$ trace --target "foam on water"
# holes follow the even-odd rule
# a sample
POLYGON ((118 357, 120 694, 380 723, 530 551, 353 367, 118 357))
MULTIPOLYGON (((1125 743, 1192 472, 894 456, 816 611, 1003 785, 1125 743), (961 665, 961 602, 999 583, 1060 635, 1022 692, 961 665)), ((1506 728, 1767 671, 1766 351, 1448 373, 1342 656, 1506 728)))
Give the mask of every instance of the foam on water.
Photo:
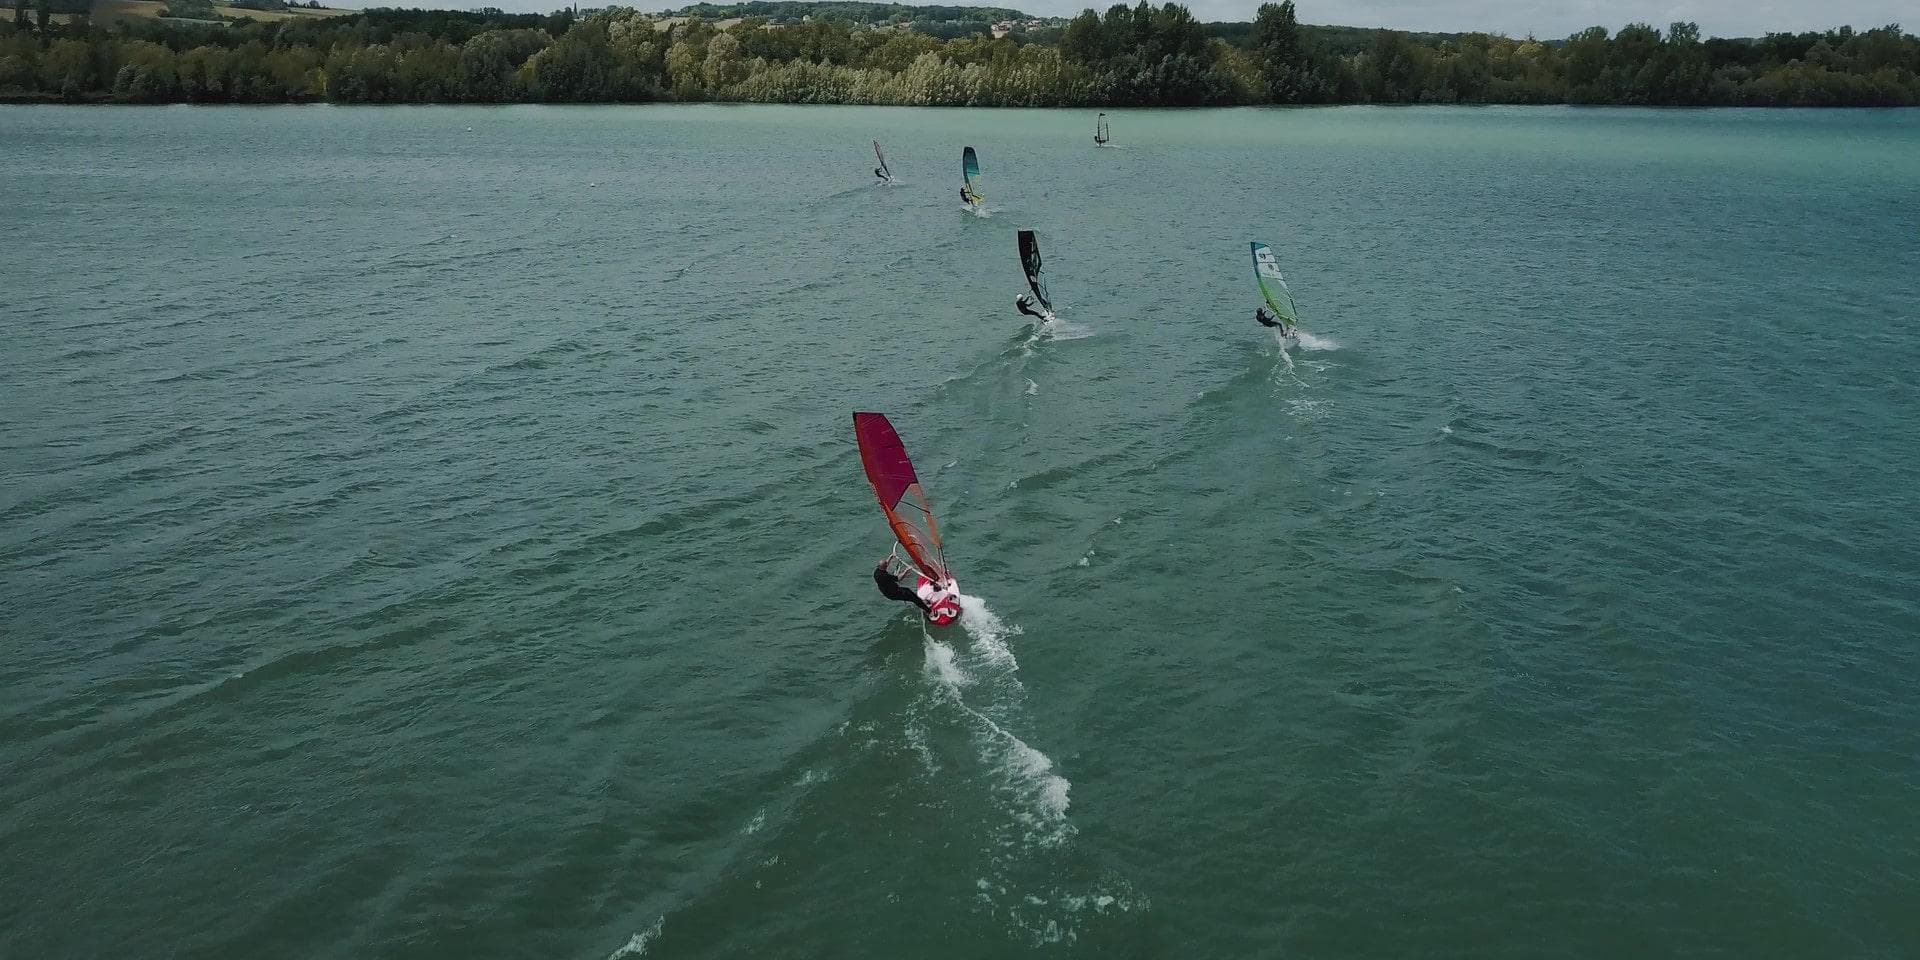
POLYGON ((1021 631, 1005 623, 980 597, 963 594, 961 625, 971 640, 964 655, 946 643, 927 636, 925 670, 943 700, 958 709, 969 723, 978 760, 989 770, 998 792, 1010 800, 1013 833, 1001 838, 1000 845, 1013 848, 1058 846, 1073 833, 1066 819, 1071 783, 1056 771, 1054 760, 1007 728, 1022 719, 1025 690, 1017 675, 1018 663, 1006 640, 1021 631))
POLYGON ((987 721, 996 733, 1006 739, 1008 764, 1003 769, 1007 772, 1010 785, 1017 789, 1029 792, 1035 803, 1032 817, 1026 818, 1029 825, 1046 830, 1038 838, 1042 843, 1055 844, 1066 840, 1066 831, 1052 828, 1063 826, 1069 802, 1070 781, 1054 771, 1054 763, 1050 757, 991 722, 987 721))
POLYGON ((634 933, 627 943, 618 948, 609 955, 608 960, 620 960, 624 958, 644 956, 649 943, 660 935, 664 922, 664 916, 655 921, 650 928, 634 933))
POLYGON ((921 762, 922 766, 928 774, 937 774, 941 767, 931 749, 925 728, 916 722, 909 722, 903 732, 909 746, 921 762))
MULTIPOLYGON (((1055 889, 1044 891, 1044 895, 1029 893, 1007 906, 1010 917, 1034 946, 1078 942, 1081 924, 1091 918, 1112 917, 1148 909, 1151 905, 1148 899, 1131 891, 1125 882, 1109 878, 1102 886, 1111 885, 1117 892, 1100 891, 1085 893, 1074 893, 1055 889)), ((994 893, 1005 894, 1005 889, 997 889, 983 879, 977 885, 981 892, 978 897, 992 904, 994 893)))
POLYGON ((1094 329, 1085 325, 1073 323, 1057 316, 1053 319, 1041 324, 1036 332, 1036 338, 1042 338, 1053 341, 1070 341, 1088 338, 1094 336, 1094 329))
POLYGON ((1328 401, 1301 397, 1292 397, 1287 400, 1289 408, 1295 415, 1305 419, 1311 419, 1318 415, 1327 405, 1328 401))
POLYGON ((952 647, 929 636, 925 638, 926 670, 928 674, 957 692, 971 681, 969 676, 956 660, 956 653, 952 647))
POLYGON ((1340 349, 1340 344, 1329 337, 1317 336, 1307 331, 1296 329, 1295 337, 1301 348, 1307 351, 1331 351, 1340 349))
POLYGON ((1290 354, 1288 337, 1277 331, 1270 331, 1278 357, 1283 367, 1275 370, 1275 375, 1284 374, 1292 374, 1294 370, 1294 362, 1290 354))
POLYGON ((975 649, 989 662, 1007 669, 1007 679, 1019 683, 1012 673, 1019 666, 1005 640, 1022 632, 1018 627, 1010 627, 994 612, 989 608, 983 599, 963 592, 960 596, 962 606, 961 625, 973 640, 975 649))

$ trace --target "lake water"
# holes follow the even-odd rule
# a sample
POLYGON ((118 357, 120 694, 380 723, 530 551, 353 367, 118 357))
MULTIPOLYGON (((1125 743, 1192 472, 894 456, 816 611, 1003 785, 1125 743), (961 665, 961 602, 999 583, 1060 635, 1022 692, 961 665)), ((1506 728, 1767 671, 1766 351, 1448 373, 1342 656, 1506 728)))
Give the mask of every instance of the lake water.
POLYGON ((181 957, 1902 957, 1920 952, 1920 341, 1920 112, 1729 112, 1484 108, 1110 112, 1117 149, 1094 149, 1092 112, 763 107, 759 108, 31 108, 0 109, 0 581, 0 956, 181 957), (850 436, 851 410, 888 412, 917 460, 970 606, 963 626, 930 632, 868 579, 889 542, 850 436), (1251 239, 1278 250, 1311 336, 1289 350, 1252 322, 1251 239), (1036 336, 1014 311, 1017 228, 1038 228, 1061 322, 1036 336), (959 209, 958 155, 978 148, 988 215, 959 209), (869 139, 882 140, 901 183, 874 186, 869 139))

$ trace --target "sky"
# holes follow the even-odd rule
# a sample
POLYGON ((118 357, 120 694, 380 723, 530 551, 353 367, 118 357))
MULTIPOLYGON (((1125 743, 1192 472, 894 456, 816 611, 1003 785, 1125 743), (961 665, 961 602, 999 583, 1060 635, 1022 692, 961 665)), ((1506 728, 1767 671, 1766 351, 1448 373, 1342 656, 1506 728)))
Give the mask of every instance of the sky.
MULTIPOLYGON (((1302 22, 1442 32, 1485 31, 1517 37, 1561 38, 1595 24, 1615 30, 1629 22, 1647 22, 1664 30, 1671 21, 1697 21, 1704 36, 1751 37, 1774 31, 1800 32, 1849 25, 1864 29, 1898 22, 1910 32, 1920 31, 1920 0, 1564 0, 1295 0, 1302 22)), ((414 6, 471 9, 489 5, 516 12, 549 12, 563 5, 557 0, 350 0, 340 6, 414 6)), ((927 0, 937 2, 1006 6, 1040 16, 1069 16, 1090 5, 1101 10, 1116 0, 927 0)), ((1260 0, 1184 0, 1202 21, 1250 21, 1260 0)), ((630 0, 626 4, 642 10, 676 8, 694 0, 630 0)), ((608 0, 580 0, 579 6, 599 6, 608 0)))

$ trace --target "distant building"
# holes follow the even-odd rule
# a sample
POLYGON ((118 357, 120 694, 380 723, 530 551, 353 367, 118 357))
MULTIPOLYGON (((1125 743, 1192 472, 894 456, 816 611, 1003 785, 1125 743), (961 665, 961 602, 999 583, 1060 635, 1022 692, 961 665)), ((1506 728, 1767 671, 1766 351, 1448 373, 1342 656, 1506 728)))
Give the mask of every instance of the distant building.
POLYGON ((991 28, 991 34, 994 39, 999 39, 1005 37, 1012 32, 1013 24, 1011 21, 1002 21, 994 24, 991 28))

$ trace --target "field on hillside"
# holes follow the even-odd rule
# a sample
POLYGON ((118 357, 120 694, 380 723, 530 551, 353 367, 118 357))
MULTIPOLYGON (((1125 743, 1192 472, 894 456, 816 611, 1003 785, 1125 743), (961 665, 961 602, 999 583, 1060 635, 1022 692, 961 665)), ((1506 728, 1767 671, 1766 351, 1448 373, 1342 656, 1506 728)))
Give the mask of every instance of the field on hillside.
MULTIPOLYGON (((94 21, 102 24, 121 19, 151 19, 159 17, 166 4, 160 0, 95 0, 91 11, 94 21)), ((258 10, 216 4, 215 11, 220 17, 241 17, 270 22, 298 19, 312 19, 348 15, 355 11, 329 8, 291 8, 276 11, 258 10)))

